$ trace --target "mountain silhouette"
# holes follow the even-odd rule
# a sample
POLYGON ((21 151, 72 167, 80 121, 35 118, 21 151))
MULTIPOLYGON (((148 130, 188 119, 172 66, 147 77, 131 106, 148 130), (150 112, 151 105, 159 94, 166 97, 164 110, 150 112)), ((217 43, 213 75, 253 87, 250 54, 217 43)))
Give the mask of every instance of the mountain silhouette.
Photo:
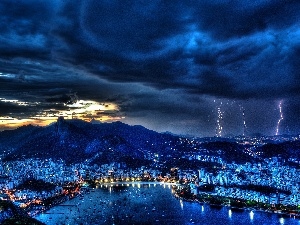
POLYGON ((9 152, 3 160, 13 160, 27 158, 57 158, 65 160, 68 163, 76 163, 91 159, 91 157, 93 162, 107 162, 120 159, 123 157, 130 157, 133 159, 143 159, 146 151, 151 151, 163 154, 169 151, 166 146, 165 142, 174 139, 173 135, 161 134, 147 129, 141 126, 131 126, 121 122, 105 123, 91 123, 76 119, 74 120, 66 120, 61 116, 57 121, 46 127, 24 126, 14 130, 0 132, 0 142, 1 140, 0 150, 3 154, 9 152))
MULTIPOLYGON (((62 117, 59 117, 56 122, 44 127, 28 125, 13 130, 9 130, 0 132, 0 154, 4 155, 3 161, 20 160, 26 158, 34 158, 45 159, 49 158, 58 159, 62 159, 67 163, 79 163, 84 161, 91 164, 100 164, 112 162, 119 162, 147 164, 147 159, 156 157, 160 162, 164 162, 168 161, 175 165, 176 160, 180 159, 186 153, 193 155, 209 155, 219 157, 228 162, 233 161, 240 163, 258 161, 247 153, 244 146, 232 141, 208 139, 202 139, 205 141, 195 141, 186 137, 182 137, 168 133, 159 133, 138 125, 131 126, 120 122, 106 123, 102 123, 94 121, 88 122, 78 119, 66 120, 62 117)), ((286 158, 290 156, 298 156, 299 145, 300 141, 277 144, 267 144, 257 149, 263 153, 262 156, 269 157, 276 156, 280 154, 286 158)))

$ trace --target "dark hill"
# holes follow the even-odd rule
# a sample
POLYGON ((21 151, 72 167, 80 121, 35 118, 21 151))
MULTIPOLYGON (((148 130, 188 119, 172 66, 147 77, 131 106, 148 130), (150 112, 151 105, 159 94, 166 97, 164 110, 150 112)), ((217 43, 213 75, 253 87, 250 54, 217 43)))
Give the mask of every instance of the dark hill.
POLYGON ((300 148, 300 141, 288 141, 290 142, 285 142, 277 144, 267 144, 261 147, 259 151, 263 152, 263 156, 266 158, 279 156, 285 159, 287 159, 291 157, 294 158, 299 158, 300 148))
POLYGON ((33 135, 34 135, 43 129, 42 127, 27 125, 28 126, 23 126, 18 128, 14 130, 7 130, 0 132, 0 152, 6 151, 7 152, 13 151, 19 147, 23 143, 25 139, 33 135))
POLYGON ((11 153, 6 156, 4 160, 13 160, 25 158, 60 158, 69 163, 77 163, 93 157, 93 161, 110 161, 119 159, 123 157, 131 157, 135 159, 143 159, 145 151, 150 151, 162 153, 168 152, 165 141, 173 138, 173 136, 165 134, 161 134, 147 129, 141 126, 130 126, 120 122, 95 124, 90 123, 79 120, 66 120, 59 118, 57 122, 45 127, 25 126, 15 130, 7 132, 0 133, 0 140, 7 140, 1 143, 1 149, 2 153, 9 146, 14 146, 11 153))
MULTIPOLYGON (((161 162, 168 160, 180 158, 186 151, 194 154, 219 156, 224 160, 228 162, 234 161, 238 163, 250 162, 256 159, 245 153, 245 146, 238 144, 235 142, 215 140, 204 142, 191 141, 185 138, 164 133, 158 133, 141 126, 131 126, 121 122, 105 123, 87 122, 80 120, 66 120, 61 117, 54 123, 46 127, 24 126, 14 130, 0 132, 0 153, 5 155, 4 160, 8 161, 26 158, 53 158, 62 159, 69 163, 75 163, 82 162, 86 160, 90 163, 95 163, 99 164, 109 162, 137 160, 143 161, 146 156, 157 154, 161 162), (204 148, 206 152, 201 152, 204 148)), ((262 147, 261 151, 265 152, 266 157, 276 154, 276 152, 287 155, 296 154, 295 149, 300 149, 300 142, 292 142, 273 145, 267 145, 262 147)))
POLYGON ((16 206, 10 201, 4 200, 0 200, 0 223, 4 225, 5 224, 17 224, 40 225, 45 225, 45 224, 33 218, 31 218, 20 208, 16 206))
POLYGON ((251 162, 255 159, 254 158, 243 152, 243 146, 233 142, 217 141, 215 142, 210 142, 204 143, 203 142, 202 147, 211 151, 211 154, 216 155, 217 152, 225 161, 229 162, 234 161, 237 163, 251 162))

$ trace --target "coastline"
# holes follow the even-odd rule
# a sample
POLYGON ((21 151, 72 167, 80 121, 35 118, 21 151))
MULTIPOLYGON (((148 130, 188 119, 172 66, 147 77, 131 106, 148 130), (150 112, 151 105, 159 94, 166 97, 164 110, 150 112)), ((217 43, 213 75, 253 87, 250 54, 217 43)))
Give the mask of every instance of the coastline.
MULTIPOLYGON (((179 196, 175 191, 174 196, 177 198, 183 201, 189 202, 193 202, 201 205, 206 204, 214 208, 223 208, 223 207, 236 211, 244 212, 242 211, 257 212, 261 212, 273 214, 288 218, 300 218, 300 212, 296 213, 283 212, 282 210, 275 210, 261 209, 250 207, 237 207, 224 204, 218 204, 202 201, 197 200, 199 199, 192 199, 186 198, 179 196)), ((201 194, 212 195, 205 192, 201 192, 201 194)))
MULTIPOLYGON (((186 198, 178 195, 176 191, 172 194, 176 199, 188 202, 193 202, 201 205, 206 204, 214 208, 222 208, 224 207, 236 211, 263 212, 278 215, 285 217, 289 217, 300 218, 300 213, 284 212, 281 210, 273 210, 251 207, 241 207, 231 206, 227 204, 220 204, 212 203, 208 201, 200 201, 196 196, 192 196, 195 198, 186 198)), ((173 188, 174 186, 178 187, 179 186, 183 186, 182 184, 169 182, 143 181, 126 181, 122 182, 121 180, 116 182, 100 182, 95 184, 100 185, 111 186, 126 185, 130 185, 139 187, 139 185, 167 185, 173 188)), ((61 196, 57 201, 53 202, 47 207, 45 207, 40 210, 39 211, 29 215, 33 217, 44 212, 49 210, 53 207, 62 203, 66 202, 71 199, 76 198, 93 190, 90 186, 81 186, 79 193, 71 197, 69 195, 61 196)), ((221 197, 210 193, 204 192, 200 192, 200 194, 208 196, 212 196, 221 197)))
MULTIPOLYGON (((133 187, 132 183, 102 183, 102 188, 100 188, 101 184, 96 187, 93 192, 92 186, 89 187, 90 193, 83 195, 81 200, 80 195, 69 201, 61 204, 66 207, 55 206, 48 211, 49 213, 45 212, 33 217, 47 224, 55 224, 59 221, 69 223, 74 220, 77 225, 84 218, 83 214, 96 212, 95 218, 101 218, 102 224, 105 221, 111 221, 113 224, 112 214, 116 220, 123 219, 128 222, 132 216, 142 215, 149 213, 157 219, 161 221, 169 216, 168 210, 173 211, 173 207, 179 212, 175 215, 179 215, 187 221, 191 219, 198 224, 197 219, 205 221, 207 215, 214 217, 220 214, 230 225, 230 221, 235 221, 242 217, 246 219, 249 223, 246 224, 252 224, 251 213, 251 208, 243 209, 239 212, 232 211, 232 219, 230 208, 217 205, 216 206, 201 202, 197 200, 185 199, 174 195, 174 186, 172 190, 171 184, 164 186, 164 183, 148 183, 144 186, 140 183, 135 182, 133 187), (161 209, 162 205, 168 205, 169 203, 161 205, 167 201, 173 203, 166 208, 161 209), (123 211, 121 207, 132 207, 131 211, 123 211), (198 218, 190 215, 201 212, 201 216, 198 218), (117 185, 121 188, 111 188, 112 185, 117 185), (148 204, 146 206, 143 198, 147 199, 148 204), (141 207, 136 207, 140 204, 145 204, 141 207), (122 216, 116 212, 123 212, 122 216), (182 201, 188 201, 191 203, 185 203, 182 201), (114 208, 114 211, 107 210, 114 208), (141 184, 139 189, 137 184, 141 184), (153 200, 152 195, 155 196, 153 200), (134 212, 139 213, 135 215, 134 212)), ((261 218, 271 219, 271 221, 282 221, 282 215, 271 216, 263 212, 254 215, 254 222, 261 218)), ((159 224, 154 220, 153 224, 159 224)), ((298 219, 291 224, 297 223, 298 219)), ((253 210, 254 214, 258 210, 253 210)), ((203 224, 210 224, 208 223, 200 223, 203 224)))
MULTIPOLYGON (((73 192, 73 196, 70 192, 70 194, 54 197, 56 198, 52 200, 50 199, 45 199, 52 202, 47 205, 48 206, 43 206, 39 209, 28 209, 24 211, 31 217, 33 217, 37 215, 45 212, 49 210, 53 207, 68 201, 74 198, 76 198, 88 193, 94 189, 90 187, 92 185, 90 184, 87 186, 84 185, 80 186, 80 190, 79 193, 74 194, 73 192)), ((132 186, 138 185, 136 186, 143 185, 163 185, 174 186, 178 186, 181 184, 168 182, 146 181, 123 181, 125 182, 119 181, 115 181, 117 182, 99 182, 93 184, 104 185, 116 186, 119 185, 134 185, 132 186)))

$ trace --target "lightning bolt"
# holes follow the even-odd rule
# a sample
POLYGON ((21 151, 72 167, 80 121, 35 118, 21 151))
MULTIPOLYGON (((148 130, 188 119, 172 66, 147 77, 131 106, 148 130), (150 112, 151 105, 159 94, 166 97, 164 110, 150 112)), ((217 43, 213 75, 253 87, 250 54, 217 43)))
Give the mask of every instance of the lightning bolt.
POLYGON ((217 137, 221 137, 222 135, 222 131, 223 129, 221 121, 223 120, 223 113, 221 110, 222 101, 221 104, 217 109, 217 122, 216 131, 216 135, 217 137))
POLYGON ((247 125, 246 127, 245 113, 245 108, 244 107, 240 105, 240 110, 242 111, 243 125, 243 136, 245 136, 247 125))
POLYGON ((282 100, 279 102, 278 109, 279 107, 280 117, 277 123, 276 132, 276 137, 279 133, 279 127, 282 120, 284 119, 282 111, 282 100))

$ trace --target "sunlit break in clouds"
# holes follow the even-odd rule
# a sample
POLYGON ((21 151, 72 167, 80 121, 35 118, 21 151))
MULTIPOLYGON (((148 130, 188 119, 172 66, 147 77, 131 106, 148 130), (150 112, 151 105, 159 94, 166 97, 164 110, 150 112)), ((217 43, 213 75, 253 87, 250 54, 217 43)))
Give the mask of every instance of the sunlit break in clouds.
POLYGON ((43 112, 35 117, 36 118, 42 119, 47 117, 49 118, 53 117, 58 118, 56 117, 62 116, 66 118, 67 119, 80 119, 88 121, 92 119, 94 119, 102 121, 110 121, 119 120, 123 118, 115 115, 119 112, 118 107, 116 104, 106 103, 100 103, 93 101, 79 100, 71 104, 66 104, 67 109, 63 110, 59 110, 51 109, 43 111, 43 112))
MULTIPOLYGON (((126 118, 119 115, 119 108, 116 104, 110 103, 99 103, 95 101, 83 100, 75 100, 77 101, 70 104, 64 104, 65 109, 57 109, 53 108, 44 110, 38 113, 27 118, 22 113, 14 117, 13 113, 11 116, 0 117, 0 125, 5 128, 9 129, 18 127, 21 125, 35 124, 36 125, 44 126, 56 121, 58 117, 63 117, 66 119, 79 119, 87 121, 93 121, 110 122, 120 120, 126 118)), ((26 102, 22 102, 15 100, 0 99, 0 101, 5 102, 9 102, 23 107, 28 106, 34 107, 37 105, 42 104, 37 102, 33 103, 26 102)))

